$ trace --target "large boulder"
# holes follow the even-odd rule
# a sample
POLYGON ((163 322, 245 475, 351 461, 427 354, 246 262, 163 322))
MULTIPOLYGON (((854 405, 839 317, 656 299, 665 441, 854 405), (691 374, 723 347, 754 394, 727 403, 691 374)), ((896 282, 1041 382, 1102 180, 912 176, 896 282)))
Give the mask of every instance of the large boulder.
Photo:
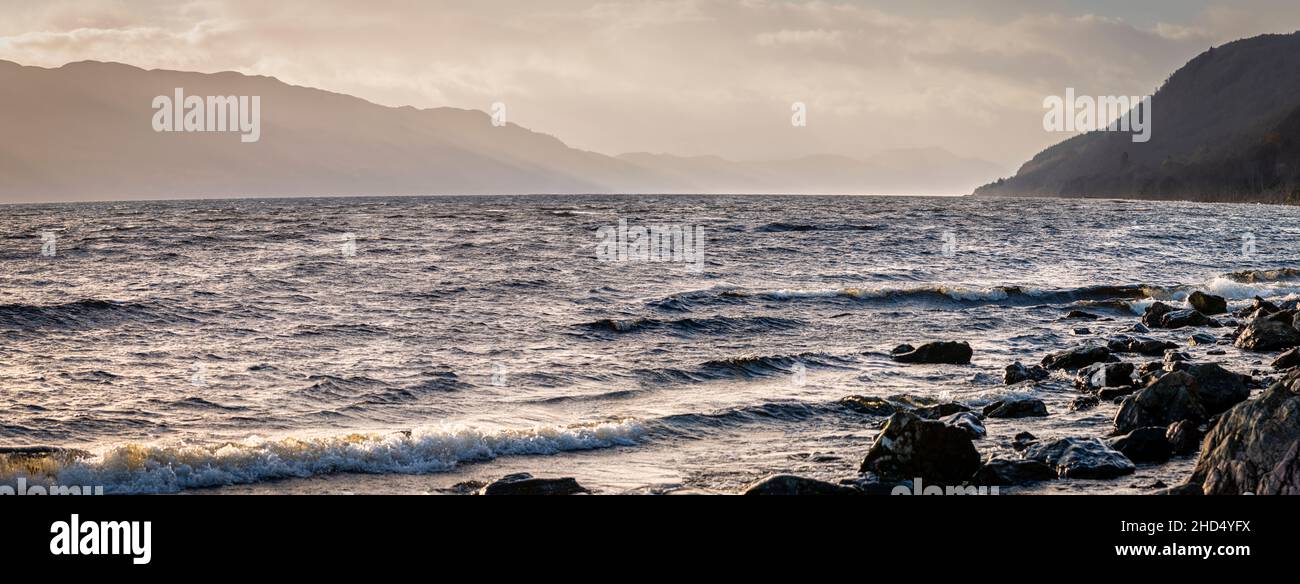
POLYGON ((488 484, 478 491, 477 495, 570 495, 588 493, 588 490, 580 486, 574 478, 543 479, 534 477, 528 473, 515 473, 488 484))
POLYGON ((1095 479, 1108 479, 1132 473, 1136 467, 1126 456, 1094 438, 1064 438, 1049 443, 1032 446, 1024 452, 1025 459, 1038 461, 1055 468, 1060 478, 1095 479))
POLYGON ((1220 414, 1249 397, 1251 377, 1230 371, 1215 363, 1208 363, 1187 366, 1183 371, 1193 376, 1198 384, 1199 398, 1209 417, 1220 414))
POLYGON ((1146 308, 1140 322, 1146 326, 1152 328, 1163 328, 1161 322, 1164 315, 1174 310, 1172 307, 1162 302, 1155 302, 1146 308))
POLYGON ((1004 378, 1004 384, 1010 385, 1024 381, 1040 381, 1050 377, 1050 372, 1038 365, 1026 366, 1018 361, 1005 367, 1004 378))
POLYGON ((1167 426, 1176 421, 1187 419, 1199 422, 1205 420, 1208 416, 1200 400, 1197 379, 1190 374, 1179 370, 1165 375, 1135 395, 1125 399, 1114 419, 1117 434, 1126 434, 1138 428, 1153 426, 1167 426))
POLYGON ((1189 420, 1181 420, 1168 426, 1166 430, 1166 439, 1172 448, 1173 454, 1178 455, 1188 454, 1194 452, 1199 448, 1204 435, 1196 422, 1189 420))
POLYGON ((1226 413, 1205 439, 1200 457, 1188 485, 1200 485, 1205 494, 1277 494, 1300 495, 1300 374, 1294 373, 1271 386, 1255 399, 1243 402, 1226 413))
POLYGON ((1004 486, 1057 479, 1057 472, 1055 468, 1037 460, 1016 460, 996 458, 984 463, 970 480, 971 485, 984 486, 1004 486))
POLYGON ((965 342, 944 342, 925 343, 911 351, 897 353, 893 355, 893 359, 899 362, 906 363, 949 364, 969 364, 973 353, 969 344, 965 342))
POLYGON ((973 439, 982 438, 988 433, 980 417, 972 412, 966 411, 964 412, 959 412, 943 418, 940 421, 950 426, 963 430, 973 439))
POLYGON ((1136 429, 1126 435, 1112 439, 1109 444, 1113 448, 1135 462, 1163 462, 1168 460, 1173 452, 1172 446, 1166 437, 1166 427, 1155 426, 1136 429))
POLYGON ((1115 353, 1137 353, 1148 356, 1162 356, 1166 350, 1179 347, 1175 343, 1144 337, 1119 336, 1108 341, 1108 349, 1115 353))
POLYGON ((1036 398, 1026 398, 1012 398, 996 401, 984 407, 982 414, 989 418, 1010 418, 1043 417, 1049 414, 1043 401, 1036 398))
POLYGON ((1228 312, 1226 298, 1219 296, 1206 294, 1199 291, 1194 291, 1188 298, 1188 303, 1196 310, 1205 315, 1211 315, 1222 314, 1228 312))
POLYGON ((1073 348, 1048 355, 1042 361, 1042 366, 1048 369, 1066 369, 1075 370, 1094 363, 1105 361, 1110 357, 1111 351, 1105 347, 1088 345, 1073 348))
POLYGON ((1287 318, 1273 318, 1279 315, 1285 315, 1285 312, 1279 312, 1267 316, 1256 318, 1245 325, 1235 341, 1235 346, 1241 349, 1253 351, 1270 351, 1287 349, 1293 347, 1300 346, 1300 331, 1295 328, 1287 318))
POLYGON ((903 412, 891 416, 876 438, 860 467, 861 472, 873 472, 885 478, 906 480, 920 478, 929 483, 944 485, 957 485, 970 478, 980 466, 980 456, 967 432, 939 421, 925 420, 911 413, 903 412))
POLYGON ((856 489, 822 481, 793 475, 771 475, 751 484, 743 491, 743 495, 858 495, 863 494, 856 489))

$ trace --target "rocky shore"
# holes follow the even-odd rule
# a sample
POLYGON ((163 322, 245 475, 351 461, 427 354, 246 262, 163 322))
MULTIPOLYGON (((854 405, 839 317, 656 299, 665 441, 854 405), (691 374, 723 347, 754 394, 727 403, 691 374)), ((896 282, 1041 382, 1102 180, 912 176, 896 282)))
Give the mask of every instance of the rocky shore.
MULTIPOLYGON (((1025 431, 1017 433, 1007 449, 980 448, 992 425, 1054 415, 1035 397, 1011 397, 983 405, 900 396, 891 397, 847 396, 839 403, 855 412, 885 418, 872 443, 865 447, 858 474, 833 482, 787 474, 766 476, 742 489, 745 495, 842 495, 920 493, 984 494, 1061 479, 1115 480, 1135 472, 1139 465, 1162 465, 1176 457, 1197 456, 1194 470, 1181 485, 1154 484, 1156 494, 1300 494, 1300 312, 1294 300, 1279 306, 1259 298, 1230 312, 1225 298, 1195 291, 1181 307, 1155 301, 1126 334, 1089 341, 1042 357, 1038 364, 1011 363, 1004 368, 1003 383, 1028 389, 1054 377, 1068 377, 1079 394, 1068 404, 1071 410, 1095 409, 1106 403, 1117 408, 1108 432, 1042 440, 1025 431), (1196 361, 1177 343, 1143 336, 1155 329, 1185 331, 1187 347, 1231 345, 1269 361, 1268 370, 1242 374, 1210 360, 1196 361)), ((589 494, 574 478, 536 478, 529 475, 511 475, 492 482, 458 485, 447 491, 462 494, 589 494)), ((964 341, 943 341, 895 347, 890 356, 902 366, 969 365, 974 350, 964 341)), ((627 494, 715 494, 711 491, 676 486, 637 489, 627 494)), ((1100 316, 1074 310, 1062 320, 1099 320, 1100 316)), ((1221 349, 1207 348, 1205 357, 1225 354, 1221 349)))

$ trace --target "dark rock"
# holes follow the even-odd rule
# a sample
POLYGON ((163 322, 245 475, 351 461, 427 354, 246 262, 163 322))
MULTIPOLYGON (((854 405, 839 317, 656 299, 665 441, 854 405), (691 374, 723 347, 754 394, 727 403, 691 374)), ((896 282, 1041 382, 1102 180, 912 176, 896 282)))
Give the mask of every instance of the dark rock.
POLYGON ((1256 296, 1251 305, 1235 312, 1235 316, 1240 317, 1245 317, 1254 315, 1258 315, 1262 316, 1278 312, 1281 310, 1278 306, 1261 298, 1262 297, 1256 296))
POLYGON ((1048 355, 1042 361, 1042 366, 1048 369, 1077 369, 1098 362, 1106 361, 1110 356, 1110 351, 1106 347, 1096 346, 1081 346, 1048 355))
POLYGON ((943 418, 940 421, 950 426, 963 430, 973 439, 983 438, 987 432, 980 417, 971 412, 967 411, 953 414, 943 418))
POLYGON ((983 416, 991 418, 1009 418, 1042 417, 1047 416, 1048 412, 1044 403, 1036 398, 1012 398, 993 402, 983 408, 983 416))
POLYGON ((974 485, 1000 486, 1013 485, 1057 479, 1057 473, 1054 468, 1042 462, 1035 460, 1015 460, 995 458, 984 464, 969 481, 974 485))
POLYGON ((1020 432, 1013 437, 1012 448, 1017 451, 1021 451, 1034 444, 1037 443, 1037 438, 1029 432, 1020 432))
POLYGON ((1190 309, 1169 312, 1163 315, 1160 320, 1161 328, 1174 329, 1188 327, 1201 327, 1205 326, 1214 327, 1222 326, 1217 321, 1196 310, 1190 309))
POLYGON ((853 488, 813 479, 791 475, 772 475, 751 484, 743 491, 743 495, 860 495, 861 491, 853 488))
POLYGON ((1168 460, 1172 454, 1172 448, 1166 437, 1166 427, 1146 427, 1136 429, 1126 435, 1110 440, 1109 445, 1135 462, 1163 462, 1168 460))
POLYGON ((961 404, 950 402, 918 407, 912 410, 912 413, 921 418, 929 420, 936 420, 963 412, 969 412, 970 408, 961 404))
POLYGON ((1220 296, 1206 294, 1199 291, 1194 291, 1188 298, 1188 303, 1197 311, 1205 315, 1211 315, 1222 314, 1228 312, 1226 299, 1220 296))
POLYGON ((1099 398, 1095 396, 1081 396, 1073 399, 1069 404, 1069 411, 1084 411, 1096 407, 1099 403, 1099 398))
POLYGON ((1075 380, 1075 386, 1084 391, 1094 391, 1102 388, 1126 386, 1133 383, 1132 375, 1136 367, 1131 363, 1122 362, 1118 363, 1102 363, 1094 364, 1079 370, 1075 380))
POLYGON ((1250 394, 1249 384, 1250 377, 1230 371, 1215 363, 1190 365, 1185 371, 1196 379, 1199 400, 1208 416, 1218 415, 1240 402, 1246 400, 1250 394))
POLYGON ((588 490, 580 486, 574 478, 543 479, 534 477, 528 473, 518 473, 505 476, 498 480, 488 484, 478 491, 478 495, 568 495, 588 493, 588 490))
POLYGON ((1135 395, 1125 399, 1114 420, 1117 434, 1126 434, 1138 428, 1152 426, 1166 426, 1176 421, 1186 419, 1203 422, 1208 416, 1199 396, 1199 386, 1196 378, 1185 372, 1177 371, 1169 373, 1135 395))
POLYGON ((1214 336, 1207 333, 1195 333, 1189 339, 1189 345, 1193 346, 1206 345, 1213 345, 1217 343, 1217 338, 1214 336))
POLYGON ((1272 368, 1283 369, 1300 366, 1300 348, 1293 348, 1279 355, 1271 364, 1272 368))
POLYGON ((1155 302, 1146 308, 1140 322, 1146 326, 1152 328, 1163 328, 1161 321, 1165 314, 1173 311, 1173 308, 1162 302, 1155 302))
POLYGON ((1125 386, 1099 389, 1097 393, 1097 399, 1105 401, 1113 401, 1119 398, 1131 395, 1136 392, 1139 388, 1131 386, 1125 386))
POLYGON ((906 479, 920 478, 927 482, 943 485, 957 485, 971 477, 980 465, 980 458, 969 435, 964 431, 938 421, 925 420, 905 411, 891 416, 869 450, 860 467, 860 472, 874 472, 882 477, 906 479))
POLYGON ((1135 469, 1134 463, 1122 454, 1096 439, 1066 438, 1049 443, 1032 446, 1024 452, 1024 457, 1029 460, 1035 460, 1053 467, 1061 478, 1094 479, 1108 479, 1132 473, 1135 469))
POLYGON ((1086 327, 1077 327, 1072 330, 1072 334, 1079 336, 1086 336, 1092 334, 1092 330, 1086 327))
POLYGON ((945 342, 925 343, 911 352, 897 353, 892 356, 896 361, 906 363, 945 364, 969 364, 973 353, 969 344, 965 342, 945 342))
POLYGON ((839 403, 856 412, 869 415, 880 416, 886 416, 891 415, 897 411, 896 405, 884 399, 868 396, 854 395, 840 399, 839 403))
POLYGON ((1291 373, 1284 380, 1272 385, 1255 399, 1247 401, 1228 411, 1213 428, 1205 439, 1201 453, 1188 485, 1201 485, 1205 494, 1300 494, 1300 373, 1291 373))
POLYGON ((1141 334, 1150 333, 1152 329, 1140 323, 1135 323, 1132 328, 1132 331, 1141 334))
POLYGON ((1039 365, 1026 366, 1018 361, 1005 367, 1004 378, 1004 384, 1010 385, 1024 381, 1040 381, 1049 377, 1051 373, 1039 365))
POLYGON ((1072 310, 1063 318, 1068 319, 1073 319, 1096 320, 1102 317, 1098 315, 1079 310, 1072 310))
POLYGON ((1137 353, 1149 356, 1155 356, 1162 355, 1166 350, 1177 348, 1176 343, 1143 337, 1120 336, 1108 341, 1108 349, 1114 353, 1137 353))
POLYGON ((1173 454, 1178 455, 1188 454, 1194 452, 1199 448, 1204 435, 1199 428, 1197 423, 1190 420, 1181 420, 1169 425, 1166 431, 1166 440, 1170 443, 1173 454))
POLYGON ((894 355, 905 353, 909 353, 915 350, 915 347, 909 344, 904 343, 897 346, 891 350, 891 354, 894 355))
POLYGON ((1256 318, 1246 325, 1238 336, 1234 344, 1237 348, 1253 351, 1270 351, 1286 349, 1293 347, 1300 346, 1300 331, 1290 324, 1281 320, 1269 318, 1277 314, 1285 314, 1280 312, 1261 318, 1256 318))
POLYGON ((1186 361, 1191 361, 1191 356, 1184 352, 1173 350, 1169 350, 1164 353, 1163 359, 1166 370, 1171 370, 1168 366, 1168 364, 1186 361))

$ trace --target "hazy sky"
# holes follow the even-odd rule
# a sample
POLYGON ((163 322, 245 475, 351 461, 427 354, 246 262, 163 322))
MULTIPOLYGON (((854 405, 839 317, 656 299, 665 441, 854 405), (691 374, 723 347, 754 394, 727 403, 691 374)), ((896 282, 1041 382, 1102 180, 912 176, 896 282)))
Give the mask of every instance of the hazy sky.
POLYGON ((943 146, 956 153, 1014 166, 1063 137, 1042 131, 1042 99, 1071 87, 1091 96, 1150 94, 1177 66, 1214 44, 1267 32, 1292 32, 1300 27, 1300 3, 1293 0, 1115 0, 855 1, 699 0, 599 1, 591 0, 355 1, 328 0, 66 1, 0 0, 0 59, 49 67, 84 59, 119 61, 144 67, 205 71, 234 70, 357 95, 385 105, 450 106, 487 110, 496 100, 507 104, 510 121, 557 136, 574 146, 611 154, 640 151, 760 158, 830 153, 854 156, 889 148, 943 146), (790 106, 795 100, 809 104, 808 128, 790 126, 790 106))

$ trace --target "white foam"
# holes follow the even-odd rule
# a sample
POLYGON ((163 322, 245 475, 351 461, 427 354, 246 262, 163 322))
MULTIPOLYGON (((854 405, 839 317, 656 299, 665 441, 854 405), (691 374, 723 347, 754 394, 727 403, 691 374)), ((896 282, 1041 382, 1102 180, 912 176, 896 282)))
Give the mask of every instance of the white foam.
POLYGON ((524 430, 484 431, 468 427, 447 427, 392 434, 357 434, 318 438, 286 438, 271 440, 255 437, 238 442, 214 445, 152 445, 132 444, 114 447, 96 457, 68 464, 58 471, 57 481, 61 484, 103 485, 107 494, 168 493, 187 489, 251 483, 285 478, 306 477, 348 472, 418 474, 446 471, 463 462, 488 460, 507 455, 541 455, 635 444, 645 430, 635 419, 616 422, 570 427, 540 426, 524 430))

